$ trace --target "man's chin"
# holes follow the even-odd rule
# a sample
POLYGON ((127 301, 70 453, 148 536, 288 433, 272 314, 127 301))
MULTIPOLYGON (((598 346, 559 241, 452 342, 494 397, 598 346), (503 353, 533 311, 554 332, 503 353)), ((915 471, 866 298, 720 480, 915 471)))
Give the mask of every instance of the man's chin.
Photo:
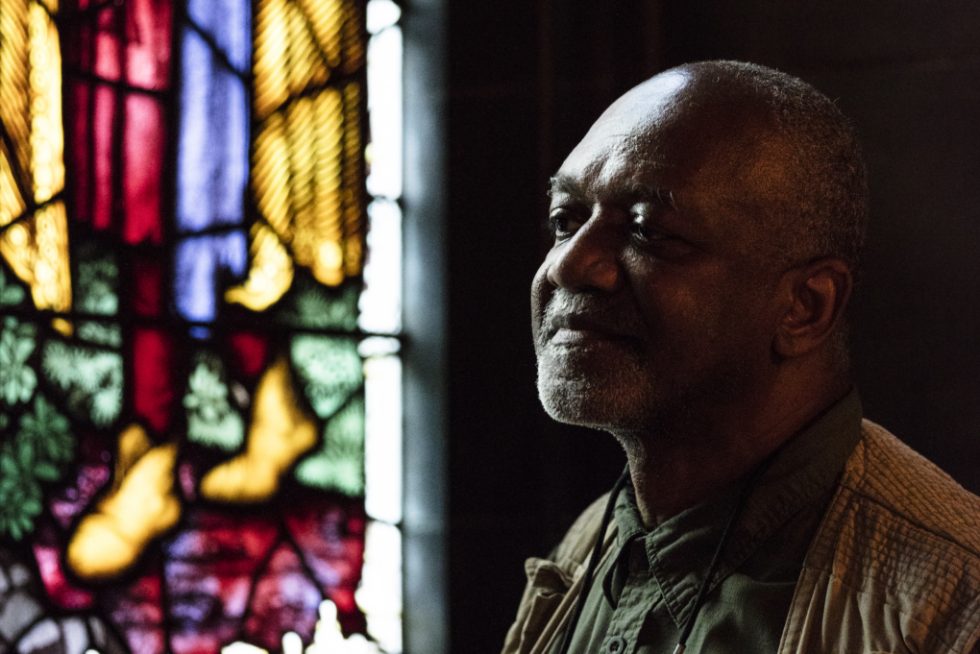
POLYGON ((609 431, 637 428, 643 409, 633 405, 632 398, 607 386, 584 380, 568 379, 542 379, 539 375, 538 382, 538 395, 544 409, 554 420, 567 424, 609 431))

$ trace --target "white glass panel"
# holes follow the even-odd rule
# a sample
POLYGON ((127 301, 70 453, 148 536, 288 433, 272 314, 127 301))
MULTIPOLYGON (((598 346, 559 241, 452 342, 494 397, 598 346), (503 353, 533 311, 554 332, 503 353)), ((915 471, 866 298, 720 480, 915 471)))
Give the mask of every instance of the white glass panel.
POLYGON ((369 42, 367 78, 368 90, 368 104, 371 138, 368 154, 369 172, 366 182, 368 191, 373 195, 394 198, 400 197, 402 192, 402 36, 400 28, 392 27, 372 37, 369 42))
POLYGON ((373 333, 398 333, 401 328, 401 274, 402 268, 401 245, 401 211, 397 203, 387 200, 377 199, 368 206, 369 224, 367 238, 367 259, 364 271, 365 287, 359 302, 360 315, 357 322, 362 330, 373 333))
POLYGON ((401 533, 396 527, 380 522, 370 522, 367 528, 362 583, 356 593, 356 601, 366 616, 368 632, 378 643, 382 649, 390 654, 402 652, 402 604, 401 533))
POLYGON ((401 14, 401 10, 397 4, 390 0, 370 0, 367 4, 367 28, 370 33, 374 34, 394 25, 400 18, 401 14))
POLYGON ((363 339, 359 344, 358 349, 359 355, 363 358, 377 357, 397 354, 400 350, 400 343, 397 338, 382 336, 371 336, 363 339))
POLYGON ((364 364, 366 416, 365 435, 365 463, 366 485, 365 508, 370 517, 392 523, 400 522, 402 515, 402 437, 401 424, 402 408, 401 403, 402 395, 401 360, 394 355, 367 359, 364 364))

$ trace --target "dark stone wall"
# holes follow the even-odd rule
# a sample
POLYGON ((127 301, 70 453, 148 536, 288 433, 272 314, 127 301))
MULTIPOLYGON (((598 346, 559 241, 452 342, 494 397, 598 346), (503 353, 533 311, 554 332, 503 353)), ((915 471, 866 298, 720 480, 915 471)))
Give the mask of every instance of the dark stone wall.
POLYGON ((450 651, 476 654, 497 652, 523 586, 523 559, 546 553, 581 507, 612 483, 624 461, 611 437, 553 425, 536 402, 527 287, 544 250, 545 185, 549 176, 606 105, 636 82, 672 64, 707 58, 745 59, 781 68, 807 79, 833 98, 855 120, 867 149, 873 192, 873 216, 864 280, 854 304, 854 361, 867 415, 887 426, 976 492, 980 486, 980 365, 980 130, 980 4, 964 1, 810 2, 678 0, 577 3, 570 0, 501 0, 491 3, 451 3, 448 10, 447 80, 448 150, 446 159, 448 310, 448 494, 450 651))

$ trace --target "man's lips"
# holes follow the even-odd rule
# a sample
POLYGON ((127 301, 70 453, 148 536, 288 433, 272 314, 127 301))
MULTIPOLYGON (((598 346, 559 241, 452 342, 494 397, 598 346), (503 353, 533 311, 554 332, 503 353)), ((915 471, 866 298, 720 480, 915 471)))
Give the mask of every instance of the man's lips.
POLYGON ((616 336, 607 332, 584 329, 559 328, 551 337, 550 342, 557 345, 582 345, 598 341, 619 340, 625 340, 625 337, 620 336, 616 336))
POLYGON ((636 335, 624 331, 603 321, 577 316, 563 316, 551 322, 547 331, 550 343, 561 345, 582 345, 599 341, 634 341, 638 340, 636 335))

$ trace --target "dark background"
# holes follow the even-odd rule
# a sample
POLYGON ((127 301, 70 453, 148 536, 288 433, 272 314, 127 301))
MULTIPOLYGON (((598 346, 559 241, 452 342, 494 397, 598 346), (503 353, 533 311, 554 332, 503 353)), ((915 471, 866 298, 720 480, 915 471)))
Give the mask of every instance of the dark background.
POLYGON ((611 484, 623 462, 612 437, 554 425, 536 402, 529 322, 528 284, 544 251, 545 186, 549 176, 606 105, 637 82, 671 65, 699 59, 736 58, 767 64, 803 77, 833 98, 856 123, 864 141, 871 176, 873 211, 863 284, 853 304, 854 365, 867 416, 888 427, 975 492, 980 490, 980 309, 980 3, 912 0, 868 1, 783 1, 629 0, 590 3, 567 0, 500 0, 446 4, 445 105, 447 128, 445 211, 448 350, 447 403, 449 652, 471 654, 498 652, 523 585, 523 559, 546 552, 585 504, 611 484))

